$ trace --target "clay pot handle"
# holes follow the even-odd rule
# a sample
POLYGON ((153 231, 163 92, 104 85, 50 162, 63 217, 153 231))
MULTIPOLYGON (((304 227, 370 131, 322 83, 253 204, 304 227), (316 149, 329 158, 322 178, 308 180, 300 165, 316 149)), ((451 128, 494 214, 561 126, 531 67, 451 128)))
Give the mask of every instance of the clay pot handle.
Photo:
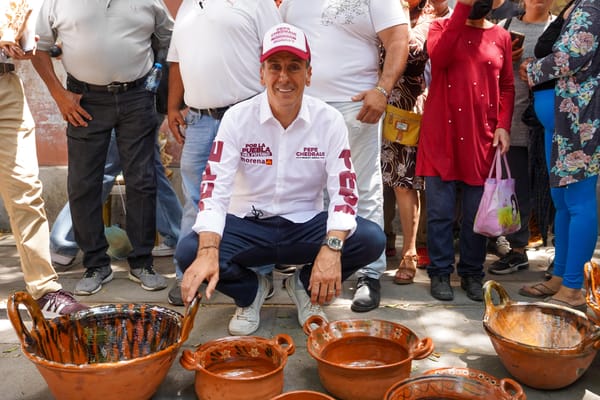
POLYGON ((595 281, 596 272, 600 267, 600 266, 592 261, 585 263, 584 268, 586 296, 586 302, 589 304, 597 304, 600 302, 595 298, 596 294, 598 282, 595 281))
POLYGON ((591 332, 589 332, 579 345, 579 351, 583 352, 591 345, 596 349, 600 349, 600 327, 594 323, 590 323, 590 328, 591 332))
POLYGON ((434 347, 432 339, 428 337, 422 339, 416 347, 412 355, 412 359, 420 360, 425 358, 429 356, 433 351, 434 347))
POLYGON ((322 317, 318 315, 311 315, 305 322, 303 325, 303 330, 306 335, 308 335, 314 330, 320 327, 321 327, 325 326, 328 322, 322 317), (312 324, 313 325, 317 325, 317 328, 313 328, 312 324))
POLYGON ((277 334, 273 339, 274 342, 281 347, 286 351, 288 356, 294 354, 295 350, 295 345, 293 340, 289 335, 285 334, 277 334))
POLYGON ((47 330, 47 323, 38 305, 28 293, 22 291, 18 291, 9 296, 7 304, 7 309, 9 318, 23 346, 27 346, 36 342, 25 325, 18 310, 19 304, 24 304, 32 318, 33 323, 31 327, 39 329, 43 326, 47 330))
POLYGON ((201 370, 202 368, 196 360, 195 353, 189 350, 184 350, 181 357, 180 358, 180 363, 184 368, 188 370, 193 371, 201 370))
POLYGON ((490 280, 485 282, 483 286, 485 307, 485 311, 484 320, 486 319, 495 312, 499 309, 504 308, 510 301, 508 294, 504 288, 497 282, 493 280, 490 280), (499 306, 495 306, 492 299, 492 289, 495 289, 499 296, 500 302, 499 306))
POLYGON ((507 396, 506 398, 513 400, 526 400, 526 396, 522 388, 518 383, 513 380, 509 378, 501 379, 499 384, 500 388, 507 396))
POLYGON ((198 294, 186 308, 185 310, 182 327, 182 331, 178 343, 180 344, 184 343, 188 338, 191 331, 193 327, 195 318, 199 305, 201 298, 201 294, 198 294))

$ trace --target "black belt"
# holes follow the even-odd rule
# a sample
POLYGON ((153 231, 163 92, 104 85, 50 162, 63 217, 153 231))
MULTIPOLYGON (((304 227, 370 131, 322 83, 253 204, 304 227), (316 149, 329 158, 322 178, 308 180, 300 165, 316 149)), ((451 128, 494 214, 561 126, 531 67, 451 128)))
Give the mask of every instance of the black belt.
POLYGON ((0 74, 11 72, 15 70, 15 68, 14 64, 10 63, 0 63, 0 74))
POLYGON ((198 113, 202 115, 206 115, 211 117, 216 120, 221 120, 224 114, 231 106, 225 106, 223 107, 216 108, 202 109, 198 109, 193 107, 189 107, 191 111, 198 113))
POLYGON ((69 75, 68 79, 73 83, 88 91, 103 92, 107 92, 115 94, 122 93, 134 88, 143 84, 146 78, 145 76, 134 81, 128 82, 113 82, 107 85, 99 85, 91 84, 84 82, 80 81, 69 75))

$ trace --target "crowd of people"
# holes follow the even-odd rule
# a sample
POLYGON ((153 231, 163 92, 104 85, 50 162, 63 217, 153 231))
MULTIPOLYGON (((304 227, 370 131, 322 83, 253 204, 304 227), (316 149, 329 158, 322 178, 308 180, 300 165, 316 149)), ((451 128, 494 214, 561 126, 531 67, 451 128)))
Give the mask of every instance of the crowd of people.
MULTIPOLYGON (((599 7, 591 0, 572 0, 556 18, 550 11, 553 0, 456 0, 381 0, 364 2, 319 0, 182 1, 174 19, 162 0, 139 3, 112 1, 21 0, 0 5, 0 78, 0 134, 5 140, 0 187, 21 259, 26 288, 47 315, 66 314, 87 308, 59 284, 51 261, 69 265, 81 249, 85 270, 73 293, 91 296, 114 278, 101 208, 117 173, 122 173, 126 186, 126 233, 131 246, 126 256, 130 279, 148 291, 168 288, 167 279, 153 269, 153 256, 172 255, 176 278, 166 297, 172 305, 187 305, 201 289, 209 299, 216 289, 233 299, 237 308, 228 326, 231 335, 249 335, 259 328, 261 306, 273 293, 273 269, 289 266, 285 287, 298 310, 300 325, 312 315, 326 316, 321 306, 341 294, 343 281, 354 275, 357 281, 350 309, 366 313, 380 306, 381 279, 396 245, 391 221, 397 207, 404 240, 393 282, 411 285, 418 268, 427 268, 432 298, 449 302, 455 297, 450 277, 456 268, 461 287, 472 301, 481 301, 488 243, 507 242, 509 247, 487 270, 493 274, 507 274, 528 268, 527 250, 534 199, 539 193, 551 196, 556 212, 552 226, 556 251, 551 279, 520 289, 521 294, 585 311, 583 264, 592 257, 597 237, 596 184, 599 170, 600 58, 595 55, 600 40, 599 7), (68 201, 49 235, 35 150, 34 124, 13 59, 30 59, 67 123, 68 201), (488 238, 472 231, 477 210, 496 149, 506 155, 514 177, 522 221, 521 229, 505 238, 488 238), (382 138, 381 123, 388 105, 422 115, 418 145, 399 144, 382 138), (180 160, 183 200, 182 208, 160 162, 157 137, 163 119, 182 150, 180 160), (145 88, 145 80, 160 53, 168 67, 166 110, 157 110, 156 94, 145 88), (67 80, 60 81, 50 53, 59 42, 67 80), (532 177, 532 166, 537 159, 547 162, 547 175, 532 177), (157 229, 165 242, 155 248, 157 229)), ((539 226, 548 227, 544 216, 533 213, 539 226)))

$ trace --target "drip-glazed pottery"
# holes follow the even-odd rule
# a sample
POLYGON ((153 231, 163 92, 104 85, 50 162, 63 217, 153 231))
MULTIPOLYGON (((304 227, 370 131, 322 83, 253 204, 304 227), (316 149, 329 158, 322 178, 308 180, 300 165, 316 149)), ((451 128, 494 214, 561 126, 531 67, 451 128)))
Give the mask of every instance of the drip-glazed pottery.
POLYGON ((434 399, 457 400, 526 400, 526 396, 521 387, 518 383, 508 378, 500 380, 482 371, 468 368, 454 368, 442 368, 426 371, 423 375, 406 379, 394 384, 385 395, 384 400, 430 400, 434 399))
POLYGON ((285 334, 280 334, 271 339, 254 336, 235 336, 218 339, 208 342, 200 346, 194 351, 184 350, 180 361, 183 367, 189 370, 196 371, 195 384, 195 391, 200 400, 266 400, 282 393, 284 382, 284 368, 286 364, 288 355, 292 355, 296 349, 291 337, 285 334))
POLYGON ((7 307, 10 320, 22 344, 22 351, 35 365, 56 399, 104 400, 108 399, 145 400, 151 398, 166 375, 182 344, 189 336, 198 307, 198 298, 187 308, 185 317, 170 309, 148 304, 115 304, 98 306, 49 320, 45 320, 36 302, 26 292, 16 292, 9 297, 7 307), (32 317, 32 327, 28 329, 18 310, 19 305, 24 305, 32 317))
POLYGON ((600 345, 600 328, 580 312, 569 308, 542 302, 534 303, 512 302, 504 288, 495 281, 489 281, 484 284, 485 314, 483 320, 483 326, 504 366, 519 382, 538 389, 557 389, 570 385, 583 375, 593 360, 600 345), (492 290, 498 292, 499 304, 495 305, 492 298, 492 290))
POLYGON ((319 316, 311 316, 302 327, 308 336, 307 347, 309 354, 317 361, 319 377, 323 386, 335 397, 341 400, 381 400, 389 387, 396 382, 409 376, 413 359, 423 359, 433 352, 433 344, 431 338, 419 339, 414 332, 402 325, 390 321, 353 319, 333 321, 329 323, 319 316))
POLYGON ((592 309, 595 314, 596 318, 596 322, 600 323, 600 265, 592 261, 589 262, 584 265, 586 296, 586 301, 589 308, 592 309))
POLYGON ((312 391, 300 390, 298 391, 294 391, 285 393, 275 397, 270 400, 335 400, 335 399, 325 394, 318 392, 312 391))

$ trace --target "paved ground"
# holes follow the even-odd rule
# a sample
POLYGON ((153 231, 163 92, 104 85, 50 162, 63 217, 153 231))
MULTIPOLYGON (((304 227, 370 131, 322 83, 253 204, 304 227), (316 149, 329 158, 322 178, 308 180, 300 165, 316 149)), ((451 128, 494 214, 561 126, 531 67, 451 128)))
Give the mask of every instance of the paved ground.
MULTIPOLYGON (((471 367, 482 370, 498 378, 510 376, 499 360, 482 326, 483 304, 470 301, 459 287, 458 279, 453 279, 456 297, 453 302, 440 302, 430 297, 428 279, 423 271, 418 272, 415 284, 406 286, 393 285, 392 278, 399 259, 388 258, 388 270, 382 282, 382 303, 380 308, 366 314, 357 314, 350 311, 349 307, 354 289, 355 280, 346 281, 343 296, 325 308, 331 320, 353 318, 384 319, 400 323, 410 328, 421 338, 430 336, 435 344, 434 354, 426 359, 413 362, 413 376, 430 369, 447 366, 471 367)), ((52 398, 43 379, 34 366, 21 352, 20 345, 6 314, 6 298, 12 291, 24 289, 16 248, 11 235, 0 236, 0 377, 0 399, 46 400, 52 398)), ((289 357, 285 372, 285 391, 304 389, 324 391, 320 383, 315 362, 306 351, 306 337, 298 325, 293 304, 281 286, 283 276, 275 273, 276 291, 274 298, 266 302, 261 314, 262 324, 256 335, 269 338, 282 332, 291 335, 296 345, 296 353, 289 357)), ((121 302, 156 303, 183 312, 183 308, 169 306, 166 300, 167 291, 147 292, 127 279, 126 263, 114 262, 115 280, 104 287, 98 294, 80 300, 93 304, 121 302)), ((204 302, 197 315, 194 328, 184 348, 192 349, 199 344, 228 335, 226 327, 234 308, 231 301, 223 295, 217 295, 209 302, 204 302)), ((597 356, 588 371, 576 383, 562 390, 542 391, 524 387, 528 400, 558 399, 563 400, 583 400, 600 399, 600 360, 597 356)), ((519 273, 500 277, 487 275, 486 279, 495 279, 503 285, 513 300, 527 300, 516 293, 521 284, 541 280, 551 252, 547 247, 529 251, 530 269, 519 273)), ((184 369, 177 359, 153 399, 196 399, 193 385, 194 373, 184 369)), ((84 270, 79 261, 72 267, 59 270, 60 280, 66 289, 71 291, 84 270)), ((173 268, 170 258, 160 258, 156 260, 157 270, 174 279, 173 268)), ((489 255, 488 263, 496 258, 489 255)))

